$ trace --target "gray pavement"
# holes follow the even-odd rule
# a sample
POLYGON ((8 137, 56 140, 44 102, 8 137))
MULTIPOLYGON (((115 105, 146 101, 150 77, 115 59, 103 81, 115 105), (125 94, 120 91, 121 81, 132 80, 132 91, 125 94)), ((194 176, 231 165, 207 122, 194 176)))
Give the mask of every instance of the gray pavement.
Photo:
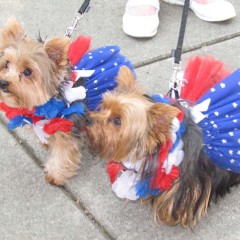
MULTIPOLYGON (((0 240, 42 239, 47 240, 64 239, 116 239, 127 240, 133 239, 146 240, 150 239, 173 240, 184 239, 195 240, 240 239, 240 187, 233 188, 231 193, 217 204, 212 204, 207 217, 202 219, 193 231, 179 227, 171 227, 155 224, 150 207, 136 203, 127 203, 118 199, 111 191, 109 182, 104 170, 104 162, 90 156, 85 148, 82 163, 78 175, 70 180, 68 184, 61 188, 51 186, 44 182, 44 176, 41 165, 46 160, 46 152, 38 142, 32 132, 25 129, 20 129, 10 134, 5 127, 5 119, 0 114, 0 160, 1 164, 0 173, 0 240)), ((91 9, 78 26, 77 30, 72 39, 81 34, 92 36, 92 48, 113 44, 121 46, 122 52, 134 63, 139 81, 145 85, 149 93, 166 92, 168 88, 168 82, 171 75, 171 60, 170 55, 171 49, 176 47, 182 8, 161 2, 160 23, 158 34, 153 39, 134 39, 123 34, 121 26, 121 20, 125 5, 125 1, 117 0, 112 1, 102 0, 92 0, 91 9)), ((222 23, 209 23, 201 21, 191 11, 189 15, 184 44, 183 66, 188 58, 197 54, 210 54, 224 61, 234 69, 239 67, 240 59, 240 1, 232 0, 238 15, 232 20, 222 23)), ((12 15, 24 23, 27 30, 32 37, 37 37, 40 32, 43 37, 61 36, 72 22, 76 11, 83 1, 43 0, 39 1, 21 0, 0 1, 0 27, 12 15)))

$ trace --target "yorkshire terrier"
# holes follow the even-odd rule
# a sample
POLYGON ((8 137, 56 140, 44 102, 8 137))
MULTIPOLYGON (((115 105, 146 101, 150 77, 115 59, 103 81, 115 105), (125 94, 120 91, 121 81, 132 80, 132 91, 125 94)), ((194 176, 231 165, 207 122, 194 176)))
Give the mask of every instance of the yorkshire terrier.
MULTIPOLYGON (((113 191, 119 198, 133 200, 144 199, 152 204, 155 219, 162 223, 173 225, 179 224, 185 227, 194 227, 201 216, 206 214, 211 200, 216 200, 229 191, 231 187, 240 182, 239 168, 234 172, 223 169, 214 162, 204 148, 203 131, 193 120, 189 105, 184 101, 179 101, 163 97, 159 95, 148 96, 135 80, 133 75, 127 67, 122 67, 116 80, 118 85, 112 92, 105 92, 98 111, 90 112, 86 120, 86 130, 91 152, 108 161, 106 170, 110 177, 113 191)), ((228 132, 239 134, 239 127, 230 126, 233 130, 228 132)), ((235 161, 239 163, 239 154, 235 161)))
POLYGON ((118 53, 121 50, 116 46, 110 46, 89 51, 89 37, 80 37, 71 44, 69 37, 59 37, 44 41, 40 37, 38 40, 34 40, 27 36, 23 27, 16 19, 12 18, 6 24, 2 30, 1 34, 0 53, 0 110, 4 111, 9 121, 8 128, 11 130, 23 125, 28 124, 32 125, 41 142, 48 146, 50 154, 49 158, 45 165, 46 178, 47 182, 57 185, 62 185, 70 178, 75 175, 78 169, 81 158, 81 143, 74 135, 72 131, 73 123, 72 119, 76 115, 81 116, 85 113, 87 108, 93 109, 99 99, 101 99, 101 93, 107 89, 111 89, 115 87, 108 79, 112 79, 117 69, 123 62, 131 67, 131 63, 118 53), (77 75, 79 81, 73 82, 77 75), (82 58, 75 54, 79 52, 82 58), (94 63, 90 62, 93 57, 94 63), (82 86, 86 84, 86 89, 82 86))
MULTIPOLYGON (((53 38, 45 43, 38 41, 34 41, 27 36, 21 24, 16 19, 10 19, 2 30, 2 35, 0 49, 0 101, 12 108, 26 109, 30 113, 36 106, 44 104, 51 98, 59 95, 59 88, 63 81, 71 80, 71 73, 68 61, 67 53, 70 45, 70 40, 66 37, 53 38)), ((48 142, 50 157, 48 161, 45 165, 46 179, 50 184, 62 185, 71 177, 76 173, 80 162, 81 154, 79 147, 80 143, 69 133, 61 132, 57 132, 49 137, 48 142)))

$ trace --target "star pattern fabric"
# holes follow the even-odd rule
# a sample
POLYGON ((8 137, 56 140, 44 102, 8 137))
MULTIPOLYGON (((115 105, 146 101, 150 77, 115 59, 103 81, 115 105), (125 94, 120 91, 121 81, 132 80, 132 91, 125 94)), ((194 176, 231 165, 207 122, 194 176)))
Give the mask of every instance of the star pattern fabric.
POLYGON ((240 68, 230 75, 209 90, 197 103, 198 104, 211 100, 207 110, 203 112, 205 118, 198 123, 202 130, 206 153, 212 160, 214 164, 221 168, 238 173, 240 173, 240 68))
POLYGON ((84 55, 80 61, 75 65, 74 70, 94 70, 94 73, 89 77, 85 78, 86 97, 83 101, 86 105, 89 110, 95 110, 99 104, 102 98, 102 94, 108 90, 111 90, 115 88, 117 84, 115 80, 118 73, 120 67, 124 65, 130 68, 134 74, 133 66, 129 60, 124 56, 120 52, 120 48, 117 46, 106 46, 104 47, 98 48, 94 50, 90 51, 84 55))

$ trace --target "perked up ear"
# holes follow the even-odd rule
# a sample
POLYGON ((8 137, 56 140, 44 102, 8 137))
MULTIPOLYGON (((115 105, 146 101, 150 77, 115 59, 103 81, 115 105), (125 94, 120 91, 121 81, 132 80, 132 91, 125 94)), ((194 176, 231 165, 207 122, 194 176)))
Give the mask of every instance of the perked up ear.
POLYGON ((53 60, 59 67, 64 66, 67 64, 68 58, 68 51, 70 44, 70 39, 67 37, 57 37, 59 38, 54 38, 50 40, 45 43, 45 50, 51 60, 53 60))
POLYGON ((10 18, 5 25, 1 32, 2 37, 1 41, 2 47, 6 46, 6 45, 11 43, 12 42, 17 42, 17 41, 22 39, 26 37, 26 34, 22 26, 19 21, 18 21, 14 18, 10 18))
POLYGON ((147 115, 149 124, 150 131, 149 133, 150 141, 161 143, 164 143, 169 136, 171 127, 172 121, 180 112, 178 108, 165 104, 160 103, 156 103, 152 106, 151 106, 147 115))
POLYGON ((118 76, 116 77, 117 85, 118 83, 117 90, 118 90, 122 91, 127 92, 134 88, 136 85, 136 83, 134 75, 131 71, 127 66, 123 66, 119 69, 118 76))

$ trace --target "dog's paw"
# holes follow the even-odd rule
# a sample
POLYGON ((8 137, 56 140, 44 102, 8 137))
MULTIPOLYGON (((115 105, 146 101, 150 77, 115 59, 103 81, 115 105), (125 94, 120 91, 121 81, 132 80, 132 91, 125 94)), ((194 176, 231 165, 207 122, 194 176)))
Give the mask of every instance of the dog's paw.
POLYGON ((46 173, 45 178, 46 182, 48 182, 50 184, 59 186, 63 186, 65 184, 66 180, 53 175, 49 173, 46 173))
POLYGON ((59 175, 55 169, 55 171, 51 169, 49 164, 45 164, 43 165, 44 169, 46 183, 47 181, 50 184, 54 185, 61 186, 65 184, 67 180, 65 177, 59 175))

